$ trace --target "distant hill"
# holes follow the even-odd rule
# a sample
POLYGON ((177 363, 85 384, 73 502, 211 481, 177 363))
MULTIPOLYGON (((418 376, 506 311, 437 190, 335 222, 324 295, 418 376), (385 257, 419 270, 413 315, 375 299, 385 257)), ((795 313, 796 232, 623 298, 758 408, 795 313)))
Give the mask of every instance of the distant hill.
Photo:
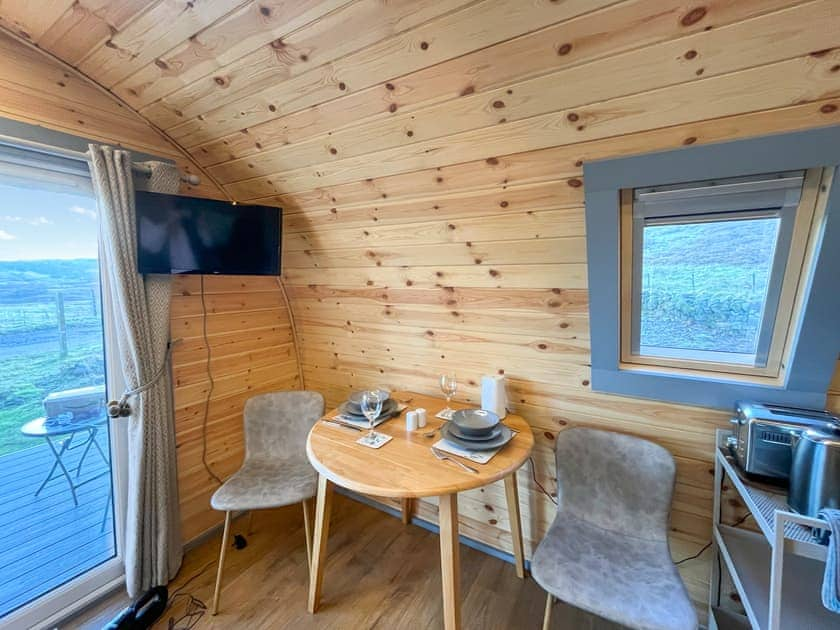
POLYGON ((55 292, 59 290, 67 292, 77 287, 86 290, 98 283, 98 261, 94 259, 74 259, 72 260, 46 260, 0 261, 0 304, 14 304, 46 301, 54 299, 55 292))

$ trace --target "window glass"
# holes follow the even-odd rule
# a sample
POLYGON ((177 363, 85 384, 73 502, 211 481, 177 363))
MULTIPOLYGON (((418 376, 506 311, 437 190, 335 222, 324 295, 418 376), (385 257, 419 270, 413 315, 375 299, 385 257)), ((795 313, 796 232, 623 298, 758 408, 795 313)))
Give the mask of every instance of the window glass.
POLYGON ((95 198, 87 191, 21 179, 11 180, 0 177, 0 521, 11 534, 7 544, 0 545, 0 625, 6 615, 113 558, 116 553, 108 418, 103 407, 106 399, 102 309, 99 280, 98 225, 95 198))
POLYGON ((640 273, 639 355, 672 356, 693 359, 712 359, 703 352, 724 353, 713 359, 725 362, 755 364, 759 338, 766 310, 773 308, 767 301, 780 222, 779 217, 758 217, 644 225, 642 237, 642 265, 640 273))

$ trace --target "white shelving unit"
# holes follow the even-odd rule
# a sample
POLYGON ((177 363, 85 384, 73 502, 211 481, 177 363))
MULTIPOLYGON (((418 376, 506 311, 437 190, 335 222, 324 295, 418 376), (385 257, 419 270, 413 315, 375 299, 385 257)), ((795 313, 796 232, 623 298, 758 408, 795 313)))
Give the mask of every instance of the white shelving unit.
POLYGON ((840 629, 840 616, 823 608, 820 597, 827 547, 817 541, 812 531, 825 523, 817 519, 802 516, 790 510, 783 491, 756 484, 743 477, 725 446, 729 431, 718 430, 715 464, 715 484, 713 526, 713 562, 710 595, 709 630, 724 630, 750 628, 757 630, 840 629), (726 475, 757 522, 761 533, 727 526, 720 522, 720 492, 726 475), (720 609, 720 561, 726 566, 746 612, 746 616, 720 609))

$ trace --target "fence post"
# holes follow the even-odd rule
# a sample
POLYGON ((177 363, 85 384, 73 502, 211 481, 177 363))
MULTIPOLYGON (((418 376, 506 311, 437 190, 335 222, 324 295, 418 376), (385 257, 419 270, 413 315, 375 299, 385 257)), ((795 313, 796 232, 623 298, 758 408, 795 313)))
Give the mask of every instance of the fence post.
POLYGON ((56 295, 56 308, 58 324, 60 355, 62 359, 67 356, 67 339, 64 304, 64 294, 60 290, 56 295))

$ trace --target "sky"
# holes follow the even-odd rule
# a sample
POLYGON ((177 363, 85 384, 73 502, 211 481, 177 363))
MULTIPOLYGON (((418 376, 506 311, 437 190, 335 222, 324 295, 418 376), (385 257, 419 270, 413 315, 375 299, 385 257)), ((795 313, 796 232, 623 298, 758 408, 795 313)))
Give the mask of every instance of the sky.
POLYGON ((97 258, 97 232, 98 228, 95 198, 81 194, 71 194, 0 184, 0 261, 52 259, 97 258))

